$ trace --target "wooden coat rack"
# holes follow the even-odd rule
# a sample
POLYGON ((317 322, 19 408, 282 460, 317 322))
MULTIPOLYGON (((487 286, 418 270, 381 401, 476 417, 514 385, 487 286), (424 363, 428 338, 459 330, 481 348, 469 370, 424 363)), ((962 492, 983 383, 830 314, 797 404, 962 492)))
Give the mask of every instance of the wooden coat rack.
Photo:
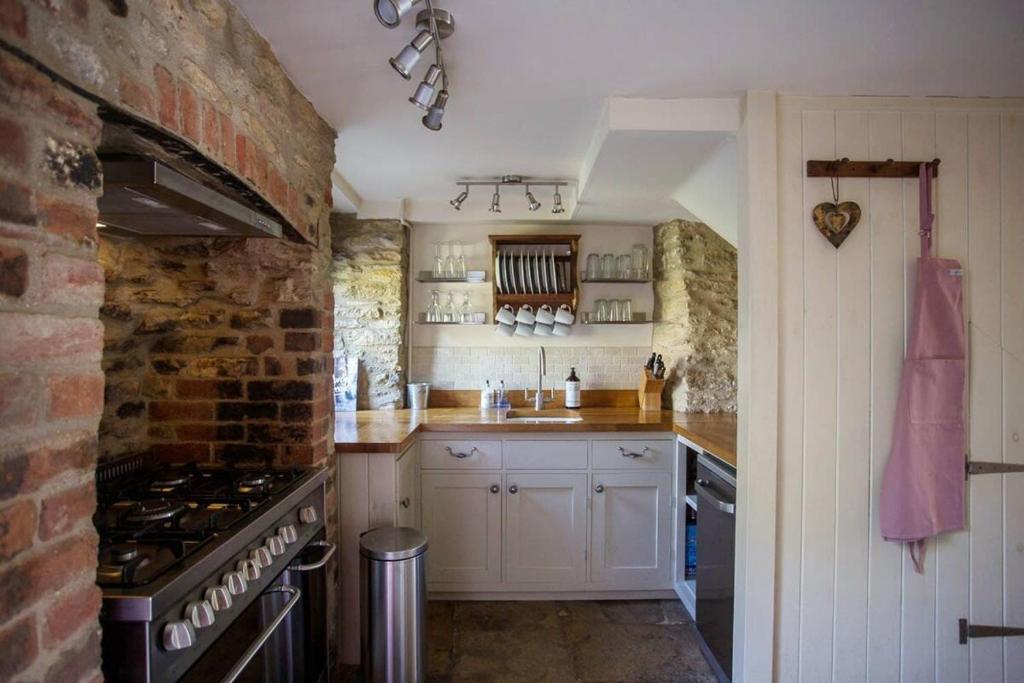
POLYGON ((815 177, 840 178, 849 177, 872 178, 918 178, 920 163, 928 163, 933 178, 938 177, 938 168, 941 160, 937 158, 929 162, 915 161, 905 161, 897 162, 890 158, 884 161, 853 161, 845 157, 841 159, 829 160, 807 160, 807 177, 815 177))

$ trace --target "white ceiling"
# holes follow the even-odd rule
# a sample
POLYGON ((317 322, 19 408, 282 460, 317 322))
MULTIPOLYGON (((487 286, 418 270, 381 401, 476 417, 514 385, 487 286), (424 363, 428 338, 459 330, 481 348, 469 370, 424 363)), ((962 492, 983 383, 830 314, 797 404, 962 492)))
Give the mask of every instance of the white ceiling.
MULTIPOLYGON (((400 78, 386 62, 415 34, 411 17, 390 32, 377 23, 369 0, 234 0, 271 45, 296 84, 337 131, 337 172, 366 205, 442 203, 457 193, 457 178, 509 174, 578 178, 588 173, 587 165, 603 152, 592 147, 608 97, 645 98, 729 97, 751 88, 820 95, 1024 96, 1024 2, 1020 0, 778 0, 770 3, 745 0, 557 0, 435 0, 456 16, 456 33, 443 44, 453 84, 443 131, 434 134, 420 125, 421 112, 406 101, 425 67, 422 62, 410 83, 400 78)), ((652 162, 645 181, 660 188, 668 211, 686 178, 667 160, 655 135, 629 146, 627 137, 608 136, 610 158, 631 169, 620 178, 602 177, 606 189, 582 187, 579 214, 589 220, 648 220, 652 199, 627 201, 622 188, 639 185, 636 170, 652 162)), ((688 159, 677 166, 699 166, 709 140, 690 136, 696 146, 679 152, 688 159)), ((486 204, 482 191, 474 202, 486 204)))

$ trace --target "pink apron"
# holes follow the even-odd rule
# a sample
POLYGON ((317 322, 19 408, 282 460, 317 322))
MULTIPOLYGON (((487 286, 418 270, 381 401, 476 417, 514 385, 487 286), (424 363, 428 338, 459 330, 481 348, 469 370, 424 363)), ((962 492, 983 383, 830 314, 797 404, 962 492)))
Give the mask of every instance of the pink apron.
POLYGON ((907 543, 917 571, 922 574, 926 539, 941 533, 964 528, 965 462, 964 394, 966 374, 966 341, 963 313, 962 267, 957 260, 932 258, 931 172, 926 163, 920 166, 920 221, 921 255, 917 262, 915 303, 908 350, 902 372, 891 451, 882 482, 880 508, 881 533, 886 540, 907 543))

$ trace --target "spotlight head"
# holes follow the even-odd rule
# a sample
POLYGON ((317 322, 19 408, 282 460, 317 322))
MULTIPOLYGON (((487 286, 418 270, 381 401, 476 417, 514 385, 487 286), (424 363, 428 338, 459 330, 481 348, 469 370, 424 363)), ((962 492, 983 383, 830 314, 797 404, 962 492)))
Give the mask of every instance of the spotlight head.
POLYGON ((497 213, 501 213, 500 200, 500 194, 498 186, 496 184, 494 193, 492 196, 491 205, 488 212, 497 213))
POLYGON ((455 198, 450 201, 450 203, 454 208, 457 211, 461 210, 461 206, 468 197, 469 192, 468 190, 468 186, 466 186, 466 189, 462 192, 455 198))
POLYGON ((559 192, 558 186, 556 186, 555 191, 553 198, 553 203, 552 214, 559 214, 564 213, 565 210, 562 204, 562 200, 561 196, 559 192))
POLYGON ((382 25, 388 28, 394 28, 398 26, 402 20, 420 0, 373 0, 373 6, 376 17, 382 25))
POLYGON ((411 72, 418 62, 422 55, 422 52, 433 42, 433 37, 430 31, 424 30, 419 33, 409 45, 405 46, 397 56, 390 59, 389 63, 401 76, 407 80, 411 79, 411 72))
POLYGON ((426 115, 422 117, 422 122, 424 126, 431 130, 437 131, 441 129, 442 125, 442 120, 448 98, 448 92, 442 89, 437 95, 432 106, 428 110, 426 115))
POLYGON ((410 102, 425 111, 429 111, 431 101, 434 97, 436 89, 436 84, 441 74, 441 69, 436 65, 431 65, 426 74, 423 80, 418 86, 412 97, 408 98, 410 102))
POLYGON ((537 201, 527 185, 525 195, 528 201, 528 207, 530 211, 536 211, 541 207, 541 203, 537 201))

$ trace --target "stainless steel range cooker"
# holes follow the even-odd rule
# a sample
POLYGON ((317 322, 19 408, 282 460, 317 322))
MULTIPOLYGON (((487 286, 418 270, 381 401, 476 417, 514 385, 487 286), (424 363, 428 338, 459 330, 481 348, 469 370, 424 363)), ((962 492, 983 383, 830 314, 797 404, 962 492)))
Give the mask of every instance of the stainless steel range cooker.
POLYGON ((326 566, 336 548, 325 540, 324 520, 325 471, 308 469, 257 469, 187 465, 149 467, 140 457, 108 464, 97 470, 98 507, 94 520, 100 536, 98 582, 102 588, 103 668, 107 681, 321 681, 327 679, 326 566))

